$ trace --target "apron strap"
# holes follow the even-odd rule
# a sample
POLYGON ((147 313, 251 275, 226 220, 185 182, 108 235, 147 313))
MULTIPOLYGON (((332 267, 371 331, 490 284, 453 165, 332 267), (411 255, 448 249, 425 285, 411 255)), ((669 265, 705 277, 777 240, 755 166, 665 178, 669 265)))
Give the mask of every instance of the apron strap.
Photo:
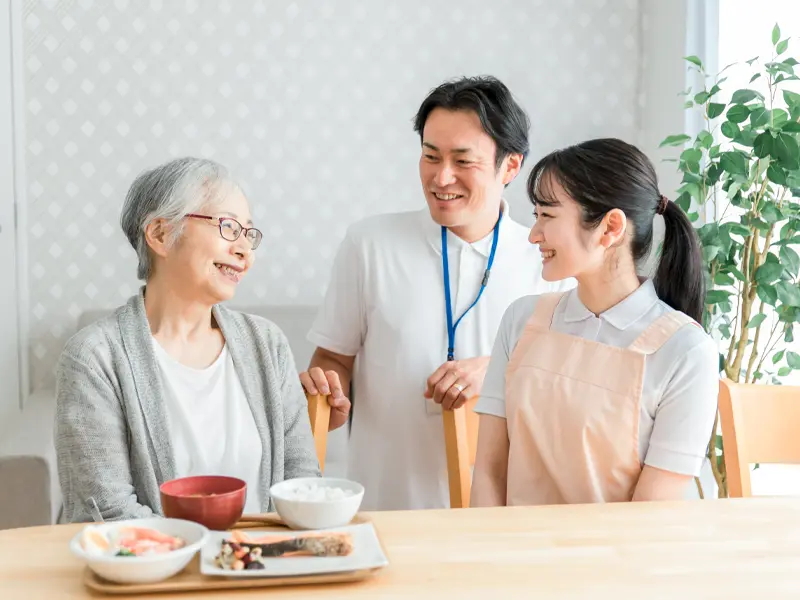
POLYGON ((676 310, 666 313, 657 319, 640 334, 628 348, 645 355, 653 354, 658 350, 680 329, 686 325, 691 324, 700 327, 700 325, 689 316, 679 311, 676 310))
POLYGON ((549 293, 541 295, 538 299, 532 315, 526 327, 532 327, 537 329, 546 331, 550 330, 555 311, 561 299, 564 295, 564 292, 558 292, 554 293, 549 293))
POLYGON ((518 367, 528 348, 532 342, 531 338, 542 331, 549 331, 553 320, 554 313, 559 303, 565 292, 557 293, 552 293, 544 294, 538 297, 533 313, 527 322, 514 349, 511 354, 506 370, 507 375, 515 371, 518 367))

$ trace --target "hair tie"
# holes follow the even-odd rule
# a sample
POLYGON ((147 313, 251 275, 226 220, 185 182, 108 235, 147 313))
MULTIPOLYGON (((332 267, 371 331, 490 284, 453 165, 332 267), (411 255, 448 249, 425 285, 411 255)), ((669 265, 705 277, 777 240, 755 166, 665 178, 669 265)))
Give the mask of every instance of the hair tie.
POLYGON ((669 200, 663 193, 660 197, 659 205, 658 203, 656 210, 656 214, 660 215, 664 215, 665 211, 666 211, 669 200))

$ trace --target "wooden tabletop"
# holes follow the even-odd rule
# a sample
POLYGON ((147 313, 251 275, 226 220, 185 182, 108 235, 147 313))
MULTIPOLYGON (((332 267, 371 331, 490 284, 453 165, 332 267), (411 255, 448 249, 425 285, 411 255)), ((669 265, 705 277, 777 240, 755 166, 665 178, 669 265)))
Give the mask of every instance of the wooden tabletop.
MULTIPOLYGON (((489 509, 459 509, 371 513, 366 515, 375 524, 391 564, 369 581, 355 583, 173 595, 168 597, 214 599, 262 595, 266 597, 363 598, 415 597, 504 599, 509 598, 564 598, 667 599, 800 598, 800 499, 760 498, 755 499, 489 509)), ((81 526, 71 525, 0 531, 0 599, 67 599, 92 597, 81 584, 83 565, 68 552, 68 541, 81 526)), ((152 600, 168 596, 150 595, 135 597, 152 600)))

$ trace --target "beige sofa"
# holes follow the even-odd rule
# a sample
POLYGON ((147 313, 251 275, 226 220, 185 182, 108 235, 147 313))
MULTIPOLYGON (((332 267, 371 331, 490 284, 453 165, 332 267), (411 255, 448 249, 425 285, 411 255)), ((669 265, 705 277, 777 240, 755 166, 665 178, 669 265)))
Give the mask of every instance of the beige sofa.
MULTIPOLYGON (((40 390, 30 396, 23 411, 9 423, 4 426, 0 443, 0 529, 56 523, 61 507, 61 496, 57 474, 53 441, 54 390, 40 390)), ((294 306, 266 306, 234 307, 272 320, 285 332, 293 351, 298 369, 306 369, 314 348, 305 338, 316 312, 316 306, 294 306)), ((326 475, 343 477, 345 469, 347 441, 346 427, 329 434, 326 461, 326 475)), ((108 314, 109 311, 88 311, 79 318, 77 330, 108 314)))

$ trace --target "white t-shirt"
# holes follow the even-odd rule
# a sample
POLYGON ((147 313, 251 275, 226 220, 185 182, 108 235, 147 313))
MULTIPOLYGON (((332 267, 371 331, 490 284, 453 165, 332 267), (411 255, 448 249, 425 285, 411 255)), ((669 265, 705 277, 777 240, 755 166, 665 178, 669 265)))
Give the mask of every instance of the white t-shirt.
POLYGON ((222 475, 240 478, 247 483, 246 513, 261 513, 260 480, 262 445, 251 409, 234 367, 233 361, 226 345, 213 364, 203 369, 195 369, 182 364, 169 355, 153 337, 152 339, 156 358, 163 377, 167 413, 172 444, 174 451, 176 477, 199 475, 222 475))
MULTIPOLYGON (((427 378, 448 359, 440 228, 425 210, 370 217, 350 227, 337 253, 327 294, 307 339, 316 345, 342 355, 357 356, 353 376, 353 418, 348 451, 348 476, 365 485, 364 510, 444 508, 450 506, 441 407, 423 397, 427 378)), ((540 252, 527 241, 528 229, 512 220, 505 202, 495 259, 489 282, 479 302, 459 324, 455 339, 455 360, 489 355, 503 312, 520 296, 571 287, 568 283, 550 284, 542 281, 540 252)), ((492 234, 470 245, 448 231, 448 252, 454 322, 476 298, 485 271, 492 242, 492 234)))
MULTIPOLYGON (((680 329, 656 352, 646 357, 640 415, 639 456, 643 464, 682 474, 698 476, 704 460, 717 408, 719 355, 716 343, 699 327, 689 325, 680 329)), ((560 302, 554 314, 551 328, 556 331, 616 347, 627 347, 650 325, 664 314, 674 310, 658 298, 652 282, 648 279, 628 298, 597 317, 584 306, 575 290, 570 291, 560 302)), ((539 299, 529 295, 513 303, 502 320, 481 395, 474 411, 505 418, 506 366, 539 299)))

